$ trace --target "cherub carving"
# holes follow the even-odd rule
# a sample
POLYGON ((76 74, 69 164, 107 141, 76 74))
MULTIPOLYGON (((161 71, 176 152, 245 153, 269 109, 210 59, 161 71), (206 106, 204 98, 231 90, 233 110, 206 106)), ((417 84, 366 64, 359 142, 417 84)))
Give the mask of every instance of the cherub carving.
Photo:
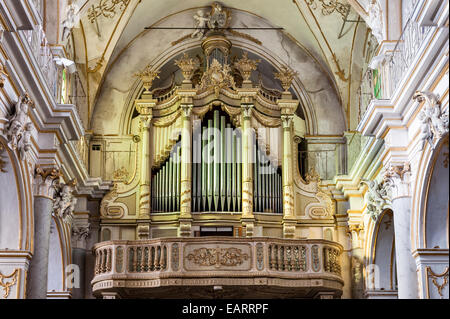
POLYGON ((63 184, 60 189, 59 194, 57 194, 53 207, 55 215, 65 220, 70 214, 71 216, 74 210, 77 200, 72 194, 73 189, 71 185, 63 184))
POLYGON ((210 18, 209 14, 205 14, 202 10, 198 10, 196 15, 194 15, 194 19, 196 22, 196 29, 194 33, 190 36, 193 38, 197 37, 198 38, 202 38, 204 35, 206 31, 208 22, 209 22, 210 18))
POLYGON ((388 191, 388 185, 385 183, 379 183, 375 180, 373 180, 368 183, 364 182, 368 185, 367 206, 367 210, 373 220, 377 220, 378 217, 382 212, 386 205, 390 199, 390 195, 388 191))
POLYGON ((22 160, 25 159, 25 155, 31 148, 31 137, 32 123, 28 122, 25 126, 22 136, 18 143, 18 148, 20 157, 22 160))
POLYGON ((14 109, 14 113, 10 119, 9 124, 6 129, 6 134, 9 141, 8 145, 13 149, 16 149, 20 140, 23 136, 24 131, 26 125, 31 131, 31 126, 26 124, 28 124, 28 108, 32 103, 28 95, 26 93, 25 96, 19 98, 18 102, 15 105, 14 109))

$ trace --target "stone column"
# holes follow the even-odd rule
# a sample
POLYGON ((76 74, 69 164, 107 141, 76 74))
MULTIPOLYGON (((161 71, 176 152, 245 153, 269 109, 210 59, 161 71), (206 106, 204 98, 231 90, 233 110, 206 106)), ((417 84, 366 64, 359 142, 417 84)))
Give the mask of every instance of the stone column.
POLYGON ((191 116, 193 105, 191 104, 181 104, 182 112, 182 124, 181 149, 181 172, 180 205, 179 228, 179 236, 183 236, 187 237, 191 236, 192 217, 191 212, 191 185, 192 181, 191 172, 192 140, 192 133, 191 116))
POLYGON ((253 156, 253 148, 254 134, 252 134, 251 121, 250 123, 253 104, 241 103, 242 115, 242 216, 241 221, 244 229, 245 229, 245 237, 253 237, 254 223, 255 219, 253 213, 253 174, 252 163, 254 163, 253 156))
POLYGON ((156 100, 152 99, 152 96, 147 96, 142 99, 136 101, 136 108, 140 115, 140 124, 141 142, 142 144, 140 157, 141 165, 139 203, 139 209, 137 233, 139 239, 148 239, 150 232, 150 222, 151 200, 151 167, 152 163, 151 150, 150 132, 152 116, 152 109, 156 104, 156 100))
POLYGON ((60 174, 58 170, 54 168, 42 169, 37 166, 35 177, 34 215, 34 249, 28 276, 27 291, 27 298, 32 299, 47 299, 47 293, 48 267, 49 249, 50 229, 53 207, 53 198, 55 190, 55 185, 59 178, 60 174))
POLYGON ((391 166, 387 169, 385 177, 391 191, 392 201, 392 207, 394 214, 395 248, 396 254, 397 275, 398 283, 398 299, 414 299, 418 298, 418 285, 415 261, 412 254, 411 247, 410 227, 411 221, 411 203, 410 180, 410 167, 408 163, 403 164, 405 165, 391 166))
POLYGON ((294 238, 295 234, 296 221, 294 211, 294 198, 293 181, 292 158, 292 138, 291 133, 292 127, 293 115, 289 114, 290 115, 282 115, 281 119, 283 127, 283 151, 282 174, 283 196, 283 236, 286 238, 294 238))
POLYGON ((71 233, 72 251, 72 263, 78 266, 80 278, 79 285, 74 287, 72 291, 72 299, 85 299, 86 291, 85 283, 86 279, 86 266, 87 244, 87 239, 90 233, 89 212, 74 212, 74 219, 71 233))

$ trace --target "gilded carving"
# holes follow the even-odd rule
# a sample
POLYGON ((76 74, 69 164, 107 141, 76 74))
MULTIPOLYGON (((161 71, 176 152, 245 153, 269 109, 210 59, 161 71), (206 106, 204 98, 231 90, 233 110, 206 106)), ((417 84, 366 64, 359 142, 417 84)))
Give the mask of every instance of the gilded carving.
POLYGON ((245 50, 241 58, 234 63, 235 67, 239 70, 243 78, 244 82, 244 83, 249 82, 250 82, 251 73, 257 69, 257 65, 262 61, 260 59, 254 60, 248 59, 248 54, 245 50))
POLYGON ((117 11, 122 12, 126 8, 130 1, 131 0, 100 0, 99 4, 95 7, 91 7, 88 12, 88 17, 91 23, 94 23, 99 16, 103 16, 103 17, 112 19, 117 15, 117 11))
POLYGON ((153 70, 151 65, 148 65, 143 71, 135 74, 135 76, 140 78, 143 83, 144 88, 146 92, 149 92, 151 88, 152 84, 155 79, 159 78, 159 75, 160 71, 158 70, 153 70))
POLYGON ((116 181, 123 182, 127 181, 129 177, 129 173, 127 169, 126 168, 122 166, 121 168, 114 171, 113 176, 113 180, 116 181))
POLYGON ((281 81, 282 86, 285 91, 288 91, 292 83, 293 79, 298 73, 290 69, 286 66, 282 66, 281 70, 274 74, 275 78, 281 81))
POLYGON ((339 263, 339 251, 336 249, 328 247, 324 248, 324 268, 326 272, 330 272, 339 275, 341 274, 341 267, 339 263))
POLYGON ((117 209, 111 209, 112 203, 113 205, 115 201, 118 197, 118 183, 114 183, 112 188, 110 192, 105 195, 102 200, 100 206, 100 212, 101 216, 108 218, 120 218, 123 216, 124 212, 120 207, 117 207, 117 209))
POLYGON ((10 275, 3 275, 0 271, 0 286, 2 287, 4 292, 3 297, 4 299, 8 298, 10 291, 11 287, 13 287, 17 282, 19 269, 15 269, 10 275), (11 282, 6 282, 5 284, 4 279, 11 279, 11 282))
POLYGON ((191 253, 187 255, 187 259, 194 262, 196 264, 202 266, 214 266, 219 269, 222 266, 236 266, 240 265, 249 258, 248 254, 242 252, 242 250, 237 248, 232 247, 230 248, 202 248, 196 249, 191 253))
POLYGON ((213 89, 217 98, 221 89, 230 87, 236 90, 236 85, 233 78, 230 66, 226 64, 222 65, 214 58, 207 71, 203 75, 198 90, 204 90, 213 89))
POLYGON ((181 69, 184 79, 183 83, 184 82, 190 82, 195 70, 199 67, 200 63, 198 58, 190 58, 187 53, 183 53, 183 57, 179 60, 175 60, 175 65, 176 65, 181 69))
MULTIPOLYGON (((336 0, 318 0, 321 4, 322 9, 321 10, 322 14, 325 16, 331 15, 335 12, 339 13, 342 17, 344 19, 347 17, 350 11, 350 5, 348 4, 344 4, 336 0)), ((306 2, 311 8, 315 10, 317 9, 317 5, 316 0, 306 0, 306 2)))
POLYGON ((441 298, 443 300, 444 296, 442 292, 443 288, 448 284, 449 270, 448 266, 442 274, 437 274, 432 271, 431 267, 427 266, 426 269, 427 273, 427 277, 432 280, 433 285, 436 287, 441 298), (439 278, 442 278, 443 280, 442 284, 439 284, 438 281, 439 278))

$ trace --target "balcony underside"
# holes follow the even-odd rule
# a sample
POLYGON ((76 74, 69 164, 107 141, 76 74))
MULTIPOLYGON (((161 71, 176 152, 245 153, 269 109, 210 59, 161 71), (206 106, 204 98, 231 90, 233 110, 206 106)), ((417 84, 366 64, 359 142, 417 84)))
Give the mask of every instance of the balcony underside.
POLYGON ((117 293, 121 298, 237 298, 271 298, 313 298, 322 293, 339 298, 342 293, 343 281, 341 275, 340 256, 342 248, 339 244, 324 240, 299 240, 262 237, 258 238, 210 237, 199 238, 168 238, 134 241, 112 241, 97 244, 95 248, 96 261, 95 276, 92 282, 94 296, 101 297, 105 294, 117 293))
POLYGON ((187 299, 191 298, 196 299, 218 299, 222 298, 229 299, 279 299, 314 298, 320 293, 325 293, 332 294, 335 298, 339 298, 342 293, 343 282, 337 278, 329 279, 320 278, 314 279, 303 278, 295 279, 265 278, 221 278, 216 277, 203 279, 193 278, 165 279, 152 279, 104 280, 93 286, 98 291, 94 294, 100 298, 102 292, 110 293, 111 292, 118 293, 121 298, 140 299, 187 299))

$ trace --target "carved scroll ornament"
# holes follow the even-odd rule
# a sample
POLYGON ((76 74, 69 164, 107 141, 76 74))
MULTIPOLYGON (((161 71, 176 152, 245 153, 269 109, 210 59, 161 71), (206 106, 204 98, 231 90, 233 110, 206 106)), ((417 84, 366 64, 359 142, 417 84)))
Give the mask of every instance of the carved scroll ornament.
POLYGON ((193 251, 192 253, 188 254, 187 259, 194 262, 196 264, 202 266, 215 266, 217 269, 221 266, 236 266, 240 265, 249 258, 248 254, 242 252, 242 250, 237 248, 232 247, 230 248, 200 248, 193 251))

